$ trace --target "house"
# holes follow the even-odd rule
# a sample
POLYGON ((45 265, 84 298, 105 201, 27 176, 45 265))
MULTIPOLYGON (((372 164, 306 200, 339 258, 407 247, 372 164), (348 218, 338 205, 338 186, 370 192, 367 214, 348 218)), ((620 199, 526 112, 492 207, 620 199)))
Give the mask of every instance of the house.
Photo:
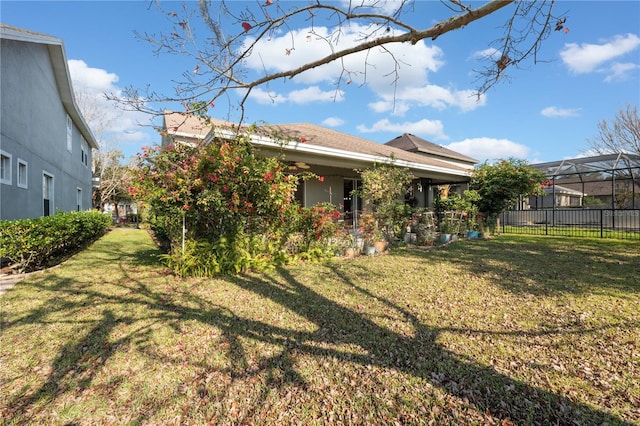
POLYGON ((559 207, 566 207, 570 208, 583 206, 583 198, 587 195, 580 191, 556 184, 543 187, 544 195, 529 197, 529 208, 536 209, 559 207))
MULTIPOLYGON (((640 155, 622 152, 613 153, 594 156, 576 158, 530 165, 548 175, 550 184, 546 190, 549 197, 553 197, 555 187, 555 203, 552 203, 552 198, 542 200, 538 196, 537 205, 544 208, 557 207, 607 208, 620 209, 632 209, 640 207, 640 155)), ((536 199, 531 199, 531 208, 536 208, 536 199)))
MULTIPOLYGON (((475 160, 422 140, 426 148, 421 151, 412 151, 395 146, 392 142, 382 144, 309 123, 295 123, 259 126, 251 132, 250 140, 255 148, 267 156, 283 155, 293 174, 309 171, 323 177, 322 181, 318 180, 306 180, 301 182, 295 197, 303 207, 322 202, 328 202, 340 206, 346 214, 362 210, 362 200, 351 193, 361 185, 358 170, 366 169, 376 163, 388 163, 393 160, 394 165, 409 168, 415 179, 407 196, 416 206, 429 207, 433 205, 435 187, 439 185, 466 185, 474 166, 475 160)), ((194 143, 198 141, 209 141, 215 138, 233 138, 237 131, 237 126, 232 123, 214 119, 207 123, 201 118, 170 111, 165 111, 161 133, 163 145, 178 143, 194 143)))
POLYGON ((59 211, 85 210, 91 208, 92 176, 92 149, 98 148, 95 138, 82 116, 74 98, 65 52, 62 40, 54 37, 0 24, 0 220, 9 220, 47 216, 59 211))
MULTIPOLYGON (((405 133, 387 142, 385 145, 395 147, 407 151, 417 153, 426 157, 439 160, 449 164, 471 170, 473 169, 478 160, 472 158, 439 145, 433 143, 408 133, 405 133)), ((461 196, 465 189, 469 189, 467 182, 461 185, 453 182, 444 188, 441 194, 457 193, 461 196)))

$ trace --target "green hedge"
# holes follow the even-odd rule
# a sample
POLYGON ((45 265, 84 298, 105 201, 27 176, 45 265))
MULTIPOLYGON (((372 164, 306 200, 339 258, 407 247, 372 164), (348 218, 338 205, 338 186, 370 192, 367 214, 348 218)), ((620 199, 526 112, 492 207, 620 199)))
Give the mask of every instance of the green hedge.
POLYGON ((32 271, 50 263, 55 258, 75 251, 103 235, 111 224, 111 217, 94 211, 86 212, 62 212, 51 216, 32 219, 25 219, 10 221, 0 221, 0 258, 8 259, 13 268, 19 271, 32 271))

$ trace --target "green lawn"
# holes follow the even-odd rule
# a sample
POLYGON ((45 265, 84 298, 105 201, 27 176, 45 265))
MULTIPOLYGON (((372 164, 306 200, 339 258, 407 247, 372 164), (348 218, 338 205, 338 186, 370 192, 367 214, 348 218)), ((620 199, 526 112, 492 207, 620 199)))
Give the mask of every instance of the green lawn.
POLYGON ((438 250, 399 250, 387 255, 318 264, 295 265, 265 273, 222 279, 177 279, 156 262, 156 249, 145 230, 115 229, 85 251, 56 268, 31 276, 0 298, 0 415, 5 424, 366 424, 640 424, 640 243, 627 241, 504 236, 495 239, 460 241, 438 250))

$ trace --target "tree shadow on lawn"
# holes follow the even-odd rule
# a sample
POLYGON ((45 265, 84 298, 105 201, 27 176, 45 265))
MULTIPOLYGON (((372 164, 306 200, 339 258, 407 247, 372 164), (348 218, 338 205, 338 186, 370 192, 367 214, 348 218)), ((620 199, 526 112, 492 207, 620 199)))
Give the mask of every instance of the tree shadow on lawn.
MULTIPOLYGON (((27 418, 22 418, 23 422, 29 423, 38 412, 46 409, 46 405, 54 400, 60 395, 70 391, 79 394, 90 387, 95 374, 100 370, 111 356, 118 344, 126 343, 127 339, 114 342, 109 342, 109 336, 112 330, 120 321, 116 322, 114 315, 111 311, 105 310, 102 316, 84 336, 76 342, 69 342, 62 347, 56 357, 52 362, 51 371, 45 382, 34 392, 29 395, 14 396, 9 402, 7 412, 2 414, 9 419, 18 413, 23 414, 27 412, 29 407, 35 406, 40 407, 31 411, 27 418)), ((119 377, 113 384, 121 382, 125 377, 119 377)))
MULTIPOLYGON (((444 348, 436 341, 439 335, 449 329, 424 325, 408 310, 359 286, 338 268, 326 268, 342 285, 401 314, 413 326, 413 334, 408 336, 377 324, 360 313, 344 306, 306 286, 286 269, 278 269, 275 273, 228 278, 229 282, 256 295, 271 301, 317 326, 313 331, 298 331, 238 315, 226 307, 217 305, 193 293, 175 295, 167 294, 166 290, 136 279, 131 272, 136 254, 118 254, 118 250, 111 250, 107 257, 120 260, 119 268, 122 279, 109 283, 123 291, 106 293, 99 287, 51 276, 41 283, 29 284, 55 290, 57 297, 48 306, 40 307, 16 320, 8 326, 48 323, 51 315, 69 312, 78 308, 73 304, 77 297, 100 306, 121 305, 120 317, 105 307, 100 317, 77 343, 64 344, 51 364, 52 370, 45 382, 30 394, 15 395, 8 401, 7 412, 23 418, 44 402, 53 401, 75 386, 79 391, 89 388, 97 372, 117 350, 117 345, 108 342, 115 325, 122 323, 144 324, 118 340, 117 344, 143 341, 150 343, 150 324, 160 324, 171 327, 179 333, 187 322, 194 322, 220 330, 224 339, 229 366, 218 371, 233 378, 217 395, 206 395, 206 387, 200 396, 203 404, 210 400, 224 398, 234 380, 245 380, 263 373, 267 376, 266 384, 252 398, 252 405, 238 421, 258 421, 257 413, 272 390, 291 385, 304 389, 308 385, 296 366, 296 358, 301 355, 335 359, 341 362, 396 370, 428 382, 449 394, 469 401, 479 413, 488 413, 495 417, 508 418, 519 424, 579 424, 586 421, 611 424, 626 424, 623 420, 567 398, 514 379, 444 348), (248 361, 242 339, 253 339, 279 348, 274 354, 262 357, 257 366, 248 361), (333 344, 358 346, 364 353, 333 349, 333 344)), ((181 360, 165 356, 149 343, 143 350, 146 355, 178 368, 181 360)), ((212 367, 205 361, 191 360, 200 373, 193 383, 203 387, 212 367)), ((137 422, 154 415, 154 411, 147 406, 147 412, 138 414, 137 422)), ((142 254, 142 259, 151 259, 147 254, 142 254)))
POLYGON ((333 271, 345 284, 353 288, 364 297, 371 298, 402 314, 414 326, 414 335, 409 337, 380 326, 362 315, 323 296, 298 281, 286 270, 278 270, 279 274, 290 287, 286 290, 271 279, 232 279, 237 285, 274 301, 317 325, 318 330, 311 333, 289 333, 290 339, 296 342, 296 350, 313 354, 334 357, 342 361, 394 369, 428 381, 448 393, 467 400, 481 413, 489 413, 493 416, 508 418, 520 424, 581 424, 581 418, 608 424, 625 424, 623 420, 551 392, 537 388, 499 373, 493 369, 476 363, 444 348, 436 342, 438 335, 450 329, 426 326, 407 310, 358 286, 338 270, 333 271), (310 343, 339 344, 354 344, 364 349, 367 355, 320 349, 310 343))
POLYGON ((633 255, 633 248, 623 252, 604 252, 599 245, 593 245, 575 238, 561 244, 556 240, 535 239, 529 242, 501 237, 487 240, 464 240, 440 249, 426 252, 419 250, 410 250, 407 254, 422 259, 426 262, 440 261, 449 262, 464 272, 479 276, 488 275, 492 277, 492 281, 508 291, 518 294, 530 294, 536 296, 547 296, 565 293, 579 295, 587 293, 608 294, 620 292, 634 294, 640 292, 640 244, 636 244, 637 254, 633 255))

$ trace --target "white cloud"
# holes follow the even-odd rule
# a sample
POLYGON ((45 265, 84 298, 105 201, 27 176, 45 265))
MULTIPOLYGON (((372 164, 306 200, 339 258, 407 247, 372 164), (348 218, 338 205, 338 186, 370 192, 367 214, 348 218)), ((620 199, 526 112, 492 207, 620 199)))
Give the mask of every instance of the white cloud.
POLYGON ((486 160, 502 159, 511 157, 525 159, 529 156, 531 152, 530 148, 506 139, 499 139, 484 137, 472 138, 461 141, 448 144, 445 147, 476 159, 483 163, 486 160))
POLYGON ((571 109, 561 108, 555 106, 551 106, 545 108, 540 112, 543 116, 551 118, 559 117, 563 118, 572 117, 579 117, 580 108, 575 109, 571 109))
POLYGON ((102 69, 89 67, 83 60, 68 60, 69 70, 77 103, 87 123, 103 148, 109 149, 113 148, 125 151, 125 145, 143 141, 147 143, 156 142, 150 138, 158 139, 157 134, 149 128, 142 126, 151 125, 151 117, 141 112, 125 111, 114 102, 106 99, 105 94, 122 95, 122 89, 115 84, 120 80, 117 75, 102 69))
POLYGON ((607 41, 597 44, 584 43, 580 45, 573 43, 566 44, 560 54, 563 61, 572 72, 579 73, 587 73, 595 71, 607 62, 624 55, 634 50, 640 46, 640 37, 634 34, 627 34, 623 36, 618 35, 607 41))
POLYGON ((339 102, 344 100, 344 92, 340 90, 334 90, 324 91, 316 86, 310 86, 304 89, 294 90, 287 94, 264 90, 260 88, 254 88, 250 93, 249 98, 260 104, 267 105, 276 105, 288 102, 296 104, 306 104, 316 102, 339 102))
POLYGON ((402 91, 389 96, 385 96, 385 99, 378 101, 369 104, 369 107, 376 112, 382 113, 387 112, 393 112, 394 115, 402 115, 414 107, 422 107, 426 106, 441 110, 451 107, 456 107, 464 112, 468 112, 486 104, 487 98, 485 94, 478 96, 474 90, 462 90, 458 91, 449 89, 435 85, 428 84, 421 87, 408 87, 402 91))
MULTIPOLYGON (((400 86, 416 81, 424 81, 428 71, 435 72, 445 63, 441 59, 443 52, 438 46, 427 46, 423 41, 414 45, 407 43, 399 43, 388 45, 386 49, 374 48, 368 51, 349 55, 338 61, 314 68, 296 76, 293 80, 300 83, 317 84, 321 82, 336 83, 341 76, 357 84, 366 83, 379 90, 394 91, 387 86, 395 79, 396 70, 401 78, 397 81, 400 86)), ((240 49, 245 49, 253 44, 252 53, 246 60, 246 65, 257 72, 279 72, 297 68, 303 65, 320 59, 336 51, 349 48, 362 43, 364 35, 372 30, 367 27, 354 24, 343 26, 334 30, 324 27, 302 28, 257 41, 252 37, 246 38, 240 49)))
POLYGON ((355 2, 351 0, 342 0, 343 7, 368 7, 375 8, 377 13, 382 13, 392 15, 407 1, 405 0, 362 0, 355 2))
POLYGON ((610 82, 626 80, 633 71, 640 68, 640 64, 626 63, 619 63, 615 62, 609 69, 609 75, 603 80, 608 83, 610 82))
POLYGON ((385 118, 373 124, 373 126, 369 127, 362 125, 357 126, 358 131, 365 133, 382 132, 405 133, 410 133, 427 137, 429 136, 440 140, 449 138, 443 133, 443 125, 441 121, 437 120, 431 120, 425 119, 415 122, 393 123, 385 118))
POLYGON ((311 86, 304 89, 291 91, 288 96, 288 100, 293 103, 300 104, 315 102, 338 102, 344 100, 344 92, 340 90, 323 91, 318 86, 311 86))
POLYGON ((487 48, 487 49, 476 51, 471 54, 471 58, 474 59, 481 59, 479 60, 492 59, 496 60, 498 59, 500 55, 500 51, 498 49, 494 48, 487 48))
POLYGON ((323 126, 324 125, 330 127, 337 127, 343 125, 346 121, 338 117, 329 117, 322 121, 323 126))
POLYGON ((368 104, 369 108, 378 113, 390 113, 395 116, 403 116, 410 108, 410 102, 405 102, 404 100, 396 98, 397 99, 381 100, 368 104))
MULTIPOLYGON (((457 108, 464 112, 471 111, 486 104, 486 95, 477 97, 474 90, 460 90, 429 84, 429 73, 438 72, 444 65, 444 53, 438 46, 428 45, 422 40, 414 45, 409 43, 393 43, 381 48, 373 48, 368 51, 348 55, 338 61, 316 67, 294 77, 293 82, 317 86, 314 96, 302 96, 298 100, 316 101, 327 94, 333 100, 335 89, 323 91, 322 85, 334 86, 339 83, 341 89, 363 85, 375 93, 378 98, 368 105, 373 111, 401 116, 411 109, 418 107, 429 107, 438 109, 457 108)), ((301 28, 256 41, 254 37, 247 37, 242 48, 255 44, 252 48, 252 53, 244 63, 257 73, 276 73, 298 68, 327 56, 334 52, 353 47, 364 40, 366 34, 370 34, 372 28, 353 24, 346 24, 339 28, 317 27, 301 28)), ((281 97, 293 102, 292 94, 267 97, 262 91, 251 96, 258 102, 276 104, 285 101, 281 97)), ((484 51, 485 56, 493 51, 484 51)), ((361 88, 353 90, 366 90, 361 88)))
POLYGON ((266 105, 268 104, 272 104, 276 105, 281 103, 286 102, 286 96, 279 95, 276 93, 271 91, 267 91, 260 88, 255 88, 250 91, 249 98, 260 104, 266 105))

